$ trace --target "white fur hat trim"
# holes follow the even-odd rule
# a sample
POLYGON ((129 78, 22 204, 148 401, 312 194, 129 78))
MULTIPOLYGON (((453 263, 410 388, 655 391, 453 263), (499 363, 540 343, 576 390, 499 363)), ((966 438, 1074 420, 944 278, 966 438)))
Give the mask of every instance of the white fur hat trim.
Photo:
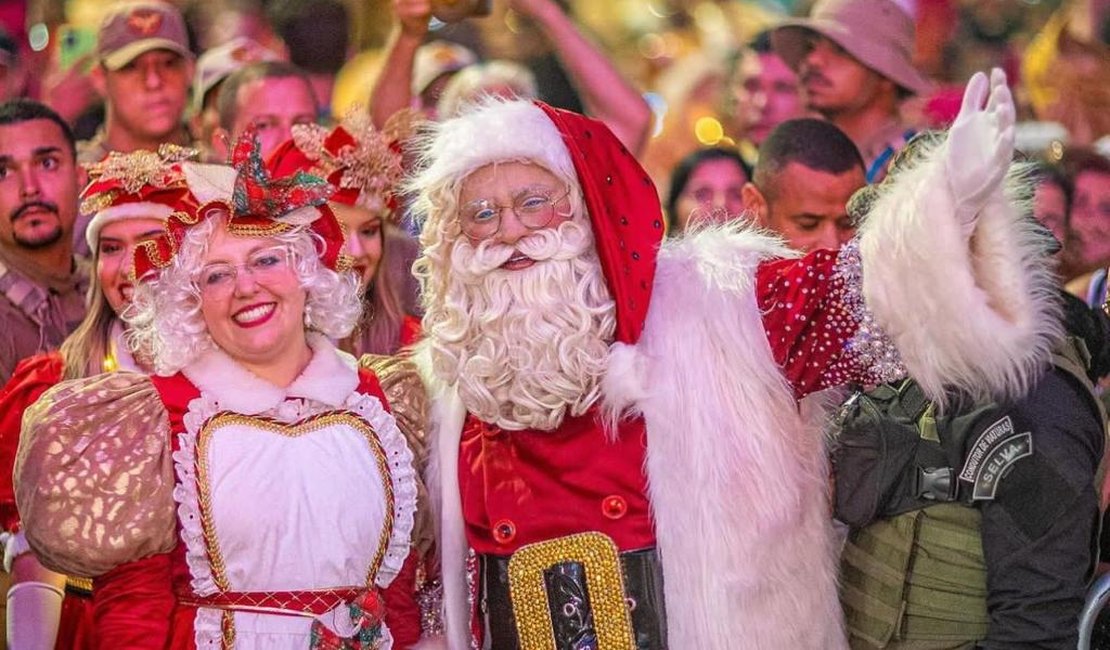
POLYGON ((421 192, 451 181, 463 178, 480 167, 494 162, 525 161, 536 163, 565 178, 576 178, 574 166, 562 137, 554 124, 539 107, 529 100, 491 99, 470 108, 457 117, 436 124, 422 142, 420 152, 425 168, 411 182, 410 189, 421 192))
POLYGON ((100 231, 105 225, 125 220, 144 218, 153 219, 164 221, 172 214, 172 209, 168 205, 150 202, 135 202, 111 206, 97 212, 88 224, 85 233, 86 240, 91 250, 96 250, 100 231))

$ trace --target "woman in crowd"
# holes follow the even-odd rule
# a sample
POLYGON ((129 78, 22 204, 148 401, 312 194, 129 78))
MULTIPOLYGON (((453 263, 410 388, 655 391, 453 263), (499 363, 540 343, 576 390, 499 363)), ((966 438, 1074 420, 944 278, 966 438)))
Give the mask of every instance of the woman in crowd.
POLYGON ((234 150, 234 167, 182 163, 166 170, 181 191, 163 235, 139 248, 134 259, 138 282, 127 318, 137 355, 150 360, 154 376, 120 372, 59 384, 29 409, 15 474, 17 499, 30 548, 51 568, 93 577, 97 636, 127 648, 257 647, 278 648, 406 648, 420 641, 420 614, 413 588, 418 559, 412 550, 419 484, 409 443, 387 406, 377 377, 329 342, 349 335, 361 311, 357 279, 349 270, 342 228, 325 202, 327 183, 307 175, 272 182, 254 145, 241 141, 234 150))
POLYGON ((323 178, 335 189, 328 204, 347 231, 347 252, 353 259, 364 302, 364 312, 352 335, 340 341, 340 348, 357 356, 365 354, 392 354, 415 341, 419 334, 418 289, 409 269, 419 252, 417 244, 399 225, 401 210, 393 191, 403 174, 398 132, 376 130, 367 119, 351 115, 331 130, 315 125, 294 126, 294 137, 281 145, 270 155, 266 166, 276 178, 303 171, 323 178))
MULTIPOLYGON (((171 209, 167 203, 175 193, 160 185, 160 175, 155 170, 192 153, 189 149, 166 148, 164 157, 144 150, 133 154, 112 153, 106 161, 89 166, 92 181, 83 194, 85 211, 94 215, 85 232, 96 272, 91 275, 89 310, 83 322, 57 351, 26 358, 0 394, 0 444, 3 448, 0 478, 5 484, 3 494, 12 495, 11 476, 23 412, 48 389, 64 379, 79 379, 118 369, 143 373, 149 370, 132 356, 123 336, 125 328, 119 316, 129 302, 132 290, 130 271, 134 247, 160 233, 171 209)), ((56 648, 68 650, 94 648, 90 580, 77 576, 65 576, 45 569, 29 551, 24 535, 18 531, 19 515, 10 495, 0 503, 3 530, 10 531, 3 561, 15 579, 9 598, 10 646, 18 648, 56 648)))
POLYGON ((692 220, 705 219, 713 221, 721 221, 739 216, 743 209, 741 193, 743 187, 750 177, 750 173, 740 156, 734 149, 722 147, 711 147, 697 150, 683 158, 675 167, 672 173, 670 187, 665 205, 670 233, 675 234, 681 233, 692 220))

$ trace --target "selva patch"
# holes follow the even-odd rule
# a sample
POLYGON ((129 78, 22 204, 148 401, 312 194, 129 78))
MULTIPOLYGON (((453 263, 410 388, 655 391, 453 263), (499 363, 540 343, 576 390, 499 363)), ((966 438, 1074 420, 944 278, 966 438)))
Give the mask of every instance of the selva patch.
POLYGON ((1007 416, 989 426, 979 437, 967 457, 960 474, 960 479, 973 485, 972 500, 990 500, 994 498, 998 483, 1012 465, 1019 460, 1033 454, 1032 436, 1030 432, 1015 433, 1011 418, 1007 416))

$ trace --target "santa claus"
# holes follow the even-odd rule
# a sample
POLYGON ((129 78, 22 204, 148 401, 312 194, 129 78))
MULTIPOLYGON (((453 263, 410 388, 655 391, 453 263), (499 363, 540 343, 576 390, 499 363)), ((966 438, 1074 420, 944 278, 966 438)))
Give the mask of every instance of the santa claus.
POLYGON ((423 144, 425 166, 413 181, 425 249, 415 268, 424 290, 426 338, 417 355, 434 400, 430 430, 432 492, 439 511, 446 621, 451 648, 835 648, 845 646, 836 592, 836 553, 827 506, 825 458, 820 434, 800 419, 795 400, 808 393, 847 382, 885 382, 908 372, 938 401, 954 390, 1003 397, 1020 394, 1036 376, 1058 331, 1050 277, 1035 229, 1024 217, 1011 167, 1014 113, 1003 75, 973 78, 951 135, 882 187, 856 239, 839 251, 817 251, 800 258, 775 237, 737 225, 707 228, 663 245, 663 220, 655 189, 641 167, 602 123, 538 103, 496 100, 434 127, 423 144))

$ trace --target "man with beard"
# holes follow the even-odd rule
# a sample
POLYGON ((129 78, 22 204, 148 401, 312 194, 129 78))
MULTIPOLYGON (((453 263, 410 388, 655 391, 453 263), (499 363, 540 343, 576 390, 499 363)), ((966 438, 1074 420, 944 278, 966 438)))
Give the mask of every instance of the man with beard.
POLYGON ((787 21, 772 32, 772 42, 777 52, 800 76, 808 108, 825 117, 848 135, 857 146, 867 165, 868 183, 880 180, 889 161, 915 132, 900 119, 899 110, 902 99, 927 92, 930 83, 911 63, 914 34, 913 19, 892 0, 821 0, 814 5, 809 18, 787 21))
POLYGON ((64 120, 46 106, 27 100, 19 99, 0 104, 0 324, 0 381, 6 382, 15 366, 24 357, 56 348, 84 317, 84 296, 88 282, 86 270, 73 257, 72 235, 78 207, 79 179, 73 134, 64 120))
POLYGON ((496 100, 431 128, 422 147, 425 166, 412 181, 425 251, 414 267, 424 292, 426 338, 415 354, 433 398, 430 429, 432 499, 439 507, 446 629, 451 649, 485 648, 845 648, 836 584, 837 556, 827 507, 827 471, 820 434, 802 424, 796 398, 847 381, 877 382, 911 372, 930 395, 942 400, 948 390, 999 396, 1021 394, 1044 366, 1057 331, 1050 273, 1003 187, 1012 154, 1014 110, 1002 73, 974 78, 951 137, 923 154, 913 169, 886 186, 854 240, 836 252, 818 250, 801 258, 776 240, 737 223, 704 228, 664 244, 659 198, 643 169, 602 123, 538 103, 496 100))

